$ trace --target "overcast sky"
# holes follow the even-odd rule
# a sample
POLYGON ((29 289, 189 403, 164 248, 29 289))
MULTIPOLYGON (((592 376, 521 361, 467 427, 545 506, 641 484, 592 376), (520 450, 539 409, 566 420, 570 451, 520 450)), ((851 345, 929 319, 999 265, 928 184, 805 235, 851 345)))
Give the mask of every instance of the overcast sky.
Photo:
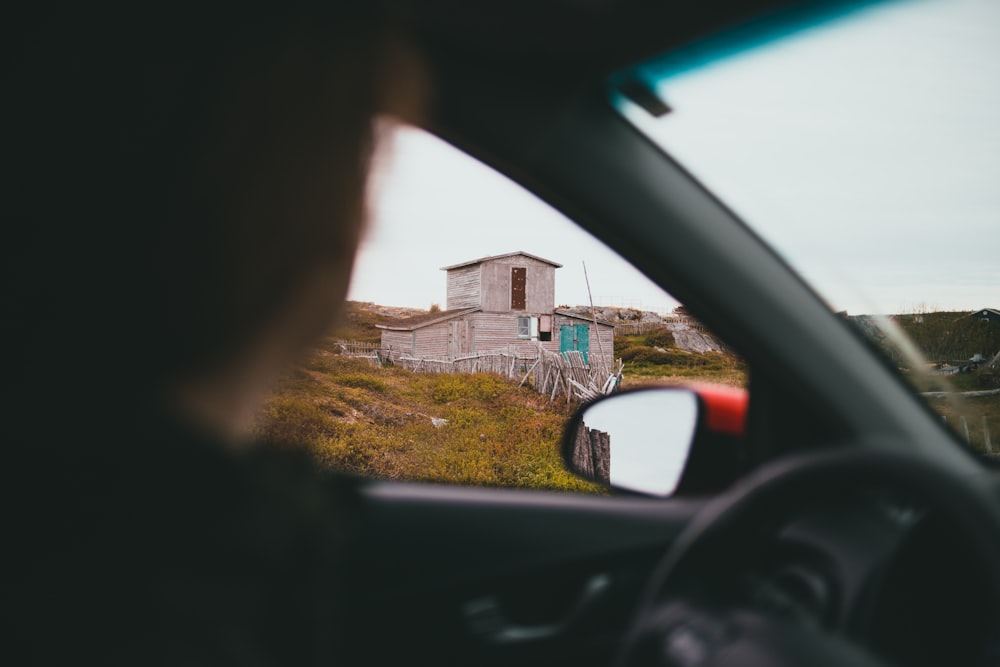
MULTIPOLYGON (((1000 307, 1000 2, 993 0, 901 0, 695 70, 670 73, 676 63, 662 63, 648 72, 675 111, 657 121, 624 104, 623 111, 714 190, 814 283, 833 309, 854 312, 901 312, 920 307, 971 310, 986 306, 1000 307)), ((556 274, 556 303, 574 305, 588 302, 581 262, 586 262, 595 303, 668 310, 676 303, 617 256, 546 205, 496 173, 423 132, 403 128, 380 158, 373 198, 373 222, 358 261, 350 299, 426 308, 435 303, 445 306, 445 276, 440 267, 483 256, 522 250, 565 264, 556 274)))
POLYGON ((677 302, 601 243, 519 185, 435 137, 414 128, 401 127, 392 132, 391 142, 377 159, 376 177, 372 189, 372 222, 362 247, 352 283, 350 299, 425 308, 435 302, 445 308, 445 273, 440 268, 468 260, 522 250, 564 265, 556 271, 556 305, 580 305, 589 302, 583 265, 585 261, 595 303, 632 305, 669 311, 677 302))

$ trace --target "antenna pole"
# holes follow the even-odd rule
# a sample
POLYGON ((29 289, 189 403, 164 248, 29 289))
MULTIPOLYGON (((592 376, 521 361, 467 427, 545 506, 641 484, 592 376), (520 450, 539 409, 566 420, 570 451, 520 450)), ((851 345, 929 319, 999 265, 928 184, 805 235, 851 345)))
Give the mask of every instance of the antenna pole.
POLYGON ((598 346, 601 362, 601 366, 605 373, 609 373, 610 372, 605 363, 605 361, 599 327, 593 302, 585 261, 582 262, 585 279, 592 316, 594 323, 594 330, 597 338, 598 346))

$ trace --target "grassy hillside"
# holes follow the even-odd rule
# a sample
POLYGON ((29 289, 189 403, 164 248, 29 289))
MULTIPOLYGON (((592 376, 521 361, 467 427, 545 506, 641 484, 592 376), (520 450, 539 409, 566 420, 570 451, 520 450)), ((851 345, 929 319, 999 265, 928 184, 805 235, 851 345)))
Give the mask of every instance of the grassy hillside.
POLYGON ((598 489, 564 472, 558 451, 559 440, 570 409, 564 402, 549 403, 547 398, 495 375, 442 375, 413 373, 400 368, 374 368, 367 361, 338 356, 331 336, 294 371, 283 378, 255 420, 257 433, 261 438, 305 446, 321 465, 370 477, 444 482, 484 486, 501 486, 593 492, 598 489))
MULTIPOLYGON (((973 366, 967 362, 974 354, 981 354, 988 359, 1000 349, 1000 327, 970 316, 970 312, 920 312, 893 316, 894 320, 928 362, 938 362, 916 368, 904 367, 899 369, 903 377, 919 392, 971 392, 995 389, 997 371, 984 364, 973 366), (938 373, 950 364, 958 366, 963 372, 945 375, 938 373)), ((1000 395, 974 397, 954 396, 947 398, 928 398, 928 403, 933 410, 943 416, 961 440, 965 440, 965 430, 960 418, 964 416, 968 429, 969 443, 974 449, 987 450, 983 424, 985 417, 992 451, 1000 452, 1000 395)), ((857 316, 849 319, 896 367, 908 366, 902 353, 869 316, 857 316)))
MULTIPOLYGON (((574 406, 544 397, 507 379, 487 374, 442 375, 413 373, 401 368, 376 368, 365 360, 340 357, 337 339, 377 342, 380 334, 375 325, 422 312, 352 302, 344 321, 293 371, 284 376, 255 419, 258 437, 306 448, 322 466, 375 478, 600 493, 600 489, 565 472, 557 450, 563 428, 574 406)), ((625 361, 623 388, 649 384, 706 381, 746 387, 748 376, 747 364, 734 355, 719 352, 693 353, 678 349, 669 330, 663 327, 641 335, 615 337, 615 356, 625 361)), ((965 415, 973 447, 984 448, 982 417, 987 418, 995 448, 1000 451, 1000 396, 957 403, 933 399, 930 404, 964 434, 958 417, 965 415)), ((953 384, 967 384, 976 380, 970 374, 950 378, 953 384)))
POLYGON ((630 336, 616 336, 614 345, 615 357, 625 361, 623 388, 655 383, 682 383, 696 380, 745 387, 748 381, 747 365, 741 358, 729 353, 715 352, 695 353, 676 348, 671 331, 664 328, 643 334, 630 336))
POLYGON ((977 353, 988 356, 996 353, 1000 348, 1000 326, 970 316, 969 312, 929 312, 896 316, 896 321, 907 335, 912 339, 928 359, 935 361, 948 361, 967 360, 977 353))
MULTIPOLYGON (((376 325, 423 312, 354 302, 349 304, 345 318, 299 367, 282 378, 256 418, 255 428, 259 438, 306 447, 321 465, 373 478, 447 482, 460 484, 594 492, 600 489, 564 472, 558 449, 563 427, 574 407, 560 400, 551 404, 548 398, 505 378, 487 374, 440 375, 413 373, 401 368, 376 368, 364 360, 340 356, 336 339, 378 342, 380 335, 376 325)), ((616 338, 615 355, 626 360, 624 386, 699 379, 741 386, 746 384, 746 366, 733 356, 721 353, 694 354, 676 348, 669 330, 663 329, 644 334, 616 338)))
POLYGON ((960 418, 964 417, 968 428, 969 444, 974 450, 987 452, 983 421, 984 417, 990 438, 990 452, 1000 452, 1000 396, 970 398, 965 397, 957 401, 940 398, 929 399, 928 403, 934 411, 943 416, 951 429, 956 433, 960 440, 965 441, 965 429, 960 418))
MULTIPOLYGON (((892 316, 893 320, 929 361, 968 361, 974 354, 981 354, 988 358, 1000 350, 1000 326, 970 316, 970 312, 922 312, 892 316)), ((902 354, 878 329, 874 321, 868 316, 850 317, 851 322, 878 345, 886 356, 897 362, 902 360, 902 354)))
POLYGON ((344 314, 329 335, 333 338, 362 342, 380 343, 380 330, 375 326, 394 322, 401 318, 424 314, 429 311, 409 308, 394 308, 381 306, 367 302, 348 301, 344 314))

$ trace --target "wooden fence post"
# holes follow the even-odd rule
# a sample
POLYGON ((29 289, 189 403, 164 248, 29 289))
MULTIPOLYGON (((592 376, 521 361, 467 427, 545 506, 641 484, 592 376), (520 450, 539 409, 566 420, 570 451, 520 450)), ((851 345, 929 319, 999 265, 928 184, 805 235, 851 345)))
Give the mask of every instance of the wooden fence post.
POLYGON ((581 422, 575 435, 572 457, 572 464, 574 471, 588 479, 593 479, 594 471, 590 435, 590 429, 581 422))
POLYGON ((590 434, 591 447, 594 466, 595 479, 606 484, 610 484, 610 435, 605 432, 593 430, 590 434))
POLYGON ((991 441, 990 434, 987 421, 987 417, 984 415, 982 418, 983 431, 984 437, 985 448, 987 452, 992 454, 993 452, 991 441))
POLYGON ((610 435, 605 432, 589 428, 581 422, 575 436, 572 457, 573 468, 580 474, 591 480, 610 484, 610 435))

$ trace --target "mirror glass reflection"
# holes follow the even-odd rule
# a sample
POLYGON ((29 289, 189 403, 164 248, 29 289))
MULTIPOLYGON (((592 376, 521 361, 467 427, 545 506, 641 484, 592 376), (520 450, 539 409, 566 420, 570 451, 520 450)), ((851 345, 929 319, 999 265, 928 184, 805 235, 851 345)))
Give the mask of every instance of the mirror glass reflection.
POLYGON ((574 438, 571 464, 575 472, 593 480, 608 483, 618 488, 665 497, 672 493, 680 480, 693 441, 698 418, 698 399, 693 391, 674 388, 659 388, 612 395, 585 408, 574 438))

